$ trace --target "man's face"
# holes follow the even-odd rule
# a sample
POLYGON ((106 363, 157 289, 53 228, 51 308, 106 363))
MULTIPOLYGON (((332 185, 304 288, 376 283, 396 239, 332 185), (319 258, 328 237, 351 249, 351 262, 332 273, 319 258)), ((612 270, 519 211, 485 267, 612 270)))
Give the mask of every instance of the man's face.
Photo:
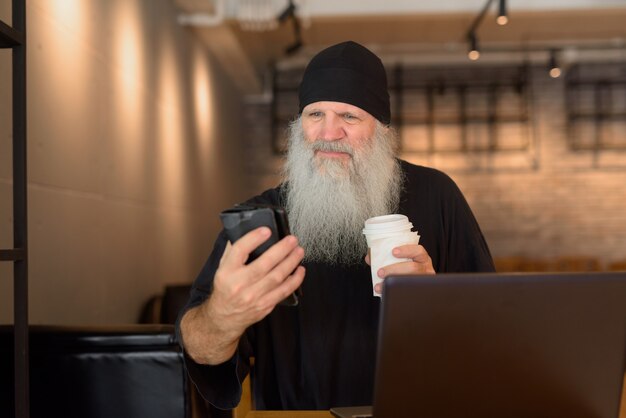
POLYGON ((354 157, 353 153, 358 153, 365 147, 369 145, 369 141, 373 138, 376 127, 376 119, 367 112, 355 106, 339 102, 323 101, 309 104, 302 111, 302 126, 305 138, 308 143, 318 143, 320 147, 315 147, 315 158, 317 163, 322 166, 329 162, 340 162, 347 166, 354 157))
POLYGON ((399 162, 395 159, 397 137, 392 129, 384 126, 368 113, 354 106, 335 102, 318 102, 305 107, 300 117, 291 122, 289 129, 289 143, 284 170, 286 205, 291 228, 305 250, 305 260, 335 263, 361 263, 368 246, 361 232, 365 220, 373 216, 394 212, 398 205, 402 183, 399 162))

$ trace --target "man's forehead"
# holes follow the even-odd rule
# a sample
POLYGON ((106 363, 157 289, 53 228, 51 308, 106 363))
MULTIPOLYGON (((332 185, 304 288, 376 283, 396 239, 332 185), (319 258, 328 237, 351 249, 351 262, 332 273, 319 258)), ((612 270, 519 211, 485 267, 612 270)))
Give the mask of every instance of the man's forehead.
POLYGON ((304 107, 303 111, 320 110, 328 110, 339 113, 343 113, 348 112, 362 114, 367 115, 373 118, 373 116, 366 111, 356 106, 352 105, 348 103, 331 101, 322 101, 318 102, 311 103, 304 107))

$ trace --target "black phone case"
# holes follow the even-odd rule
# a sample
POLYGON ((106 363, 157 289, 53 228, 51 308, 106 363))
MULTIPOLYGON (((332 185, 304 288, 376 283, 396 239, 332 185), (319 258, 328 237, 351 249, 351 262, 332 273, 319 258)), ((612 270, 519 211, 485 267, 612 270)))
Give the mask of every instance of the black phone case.
MULTIPOLYGON (((270 247, 286 236, 290 234, 289 229, 288 222, 285 211, 280 207, 260 205, 238 205, 220 213, 220 218, 224 227, 226 236, 231 243, 235 242, 242 236, 252 230, 261 226, 268 226, 271 230, 271 234, 270 238, 254 250, 248 258, 247 263, 252 262, 270 247)), ((280 305, 294 306, 298 304, 298 298, 300 295, 300 288, 294 293, 281 302, 280 305)))

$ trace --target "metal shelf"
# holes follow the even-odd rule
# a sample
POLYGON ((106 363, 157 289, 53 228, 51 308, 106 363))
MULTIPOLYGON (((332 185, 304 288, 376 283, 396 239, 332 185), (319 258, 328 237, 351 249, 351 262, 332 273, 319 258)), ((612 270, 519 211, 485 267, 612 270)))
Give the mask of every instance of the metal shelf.
POLYGON ((626 111, 624 103, 624 94, 626 94, 626 80, 623 76, 626 72, 626 65, 623 61, 606 63, 582 63, 572 67, 567 75, 565 95, 565 107, 568 133, 567 137, 570 149, 577 151, 591 151, 595 153, 606 151, 626 151, 626 141, 621 130, 626 120, 626 111), (583 135, 591 135, 591 141, 583 141, 583 135), (612 131, 616 126, 618 131, 612 131))
POLYGON ((4 250, 0 250, 0 261, 17 261, 24 260, 25 258, 25 251, 21 249, 2 249, 4 250))
POLYGON ((24 37, 22 33, 9 26, 0 20, 0 48, 10 48, 24 44, 24 37))
POLYGON ((26 8, 25 0, 12 0, 12 27, 0 20, 0 49, 12 48, 12 91, 13 139, 12 148, 13 176, 13 249, 0 249, 0 261, 13 262, 14 284, 13 289, 14 311, 14 371, 13 369, 15 418, 28 418, 30 414, 29 389, 29 349, 28 294, 27 197, 27 167, 26 132, 27 128, 26 115, 26 8))

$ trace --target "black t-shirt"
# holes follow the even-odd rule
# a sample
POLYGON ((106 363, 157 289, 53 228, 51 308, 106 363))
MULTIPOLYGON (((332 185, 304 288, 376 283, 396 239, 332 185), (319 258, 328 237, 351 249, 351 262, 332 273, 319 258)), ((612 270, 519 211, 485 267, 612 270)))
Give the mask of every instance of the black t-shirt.
MULTIPOLYGON (((190 376, 204 397, 215 406, 226 409, 235 408, 241 396, 241 383, 249 370, 249 358, 254 356, 253 391, 256 408, 276 410, 327 409, 338 406, 368 405, 372 403, 377 330, 380 298, 373 296, 370 267, 364 262, 353 266, 333 266, 321 263, 305 263, 306 274, 302 287, 303 294, 297 307, 277 306, 267 317, 250 327, 240 341, 238 351, 230 361, 217 366, 199 365, 185 355, 185 360, 190 376)), ((421 236, 420 243, 428 251, 437 272, 461 272, 494 271, 494 265, 487 245, 476 221, 460 190, 448 176, 434 169, 414 165, 401 161, 404 183, 399 212, 407 216, 421 236)), ((203 302, 210 294, 214 275, 226 244, 223 232, 218 237, 212 253, 194 284, 189 301, 184 311, 203 302)), ((252 202, 281 205, 281 190, 279 186, 251 199, 252 202)))

